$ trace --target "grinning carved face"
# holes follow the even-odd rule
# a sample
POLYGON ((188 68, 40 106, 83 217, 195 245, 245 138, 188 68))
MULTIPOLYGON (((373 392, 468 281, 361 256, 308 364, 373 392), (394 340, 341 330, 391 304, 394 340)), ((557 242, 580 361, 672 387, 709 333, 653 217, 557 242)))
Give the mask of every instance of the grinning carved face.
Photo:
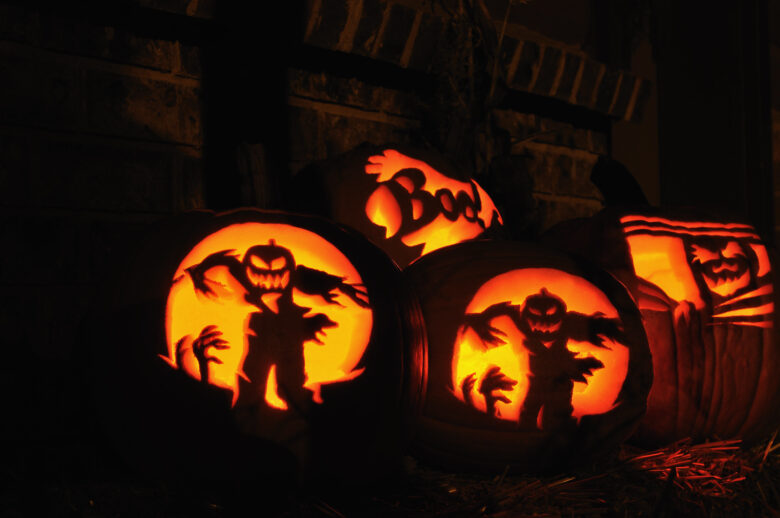
POLYGON ((557 296, 549 293, 546 288, 542 288, 540 292, 527 297, 522 312, 522 320, 527 326, 530 334, 542 341, 550 341, 555 339, 560 329, 567 310, 565 302, 557 296))
POLYGON ((277 246, 272 239, 268 245, 257 245, 248 249, 244 257, 243 262, 246 269, 247 279, 260 291, 264 293, 281 293, 287 290, 292 272, 295 267, 295 261, 290 251, 285 248, 277 246))
POLYGON ((744 247, 737 241, 724 238, 710 238, 697 240, 689 245, 689 255, 693 269, 699 271, 709 291, 721 297, 729 297, 750 286, 752 278, 748 253, 744 247))

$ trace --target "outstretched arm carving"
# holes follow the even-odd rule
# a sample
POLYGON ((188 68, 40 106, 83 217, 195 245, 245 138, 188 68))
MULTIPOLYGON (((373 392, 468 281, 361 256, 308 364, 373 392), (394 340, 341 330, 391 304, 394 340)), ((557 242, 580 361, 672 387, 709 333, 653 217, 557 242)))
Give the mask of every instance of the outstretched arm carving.
POLYGON ((517 318, 517 306, 513 306, 508 302, 501 302, 491 306, 479 313, 470 313, 465 315, 464 320, 464 325, 474 330, 482 341, 487 344, 494 347, 505 343, 504 337, 505 333, 491 325, 491 321, 498 316, 509 316, 514 322, 517 318))
POLYGON ((367 292, 362 285, 345 283, 343 277, 332 275, 326 272, 306 267, 302 265, 298 265, 295 272, 297 278, 296 288, 305 293, 312 295, 319 295, 327 302, 331 304, 337 304, 334 292, 336 290, 340 291, 346 295, 361 307, 366 308, 370 307, 368 300, 367 292))
POLYGON ((201 262, 186 269, 192 280, 194 288, 197 292, 209 296, 216 296, 215 292, 209 285, 209 280, 206 276, 209 270, 221 266, 226 267, 232 276, 244 287, 248 288, 248 282, 242 268, 241 263, 238 259, 233 250, 225 250, 211 254, 201 262))
POLYGON ((599 313, 592 315, 587 315, 575 312, 568 312, 565 318, 565 333, 571 339, 578 341, 587 341, 599 347, 608 348, 604 343, 604 339, 621 343, 627 343, 627 338, 618 318, 608 318, 599 313))

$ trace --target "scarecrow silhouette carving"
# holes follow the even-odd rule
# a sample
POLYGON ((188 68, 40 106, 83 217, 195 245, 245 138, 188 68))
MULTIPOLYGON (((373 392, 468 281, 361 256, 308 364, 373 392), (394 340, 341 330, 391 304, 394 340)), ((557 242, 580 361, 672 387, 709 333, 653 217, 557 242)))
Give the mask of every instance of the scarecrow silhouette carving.
MULTIPOLYGON (((201 262, 186 269, 197 292, 212 298, 218 297, 207 274, 212 268, 225 267, 230 277, 243 288, 245 301, 258 309, 249 314, 246 326, 246 353, 239 382, 238 405, 254 405, 263 402, 269 375, 274 367, 278 393, 286 402, 303 409, 312 396, 303 386, 306 380, 303 343, 312 340, 321 345, 320 332, 339 325, 323 313, 308 315, 310 308, 297 305, 293 299, 293 288, 310 295, 319 295, 327 304, 338 304, 336 290, 340 291, 362 307, 369 307, 366 293, 362 286, 345 283, 343 278, 301 265, 296 265, 292 252, 271 240, 265 245, 256 245, 248 249, 241 261, 233 250, 225 250, 211 254, 201 262)), ((192 350, 198 362, 202 381, 208 384, 209 364, 222 362, 210 352, 230 347, 215 324, 203 328, 199 335, 192 343, 192 350)), ((183 338, 176 345, 177 362, 184 353, 185 344, 183 338)))
MULTIPOLYGON (((480 313, 466 314, 465 326, 473 329, 488 348, 504 344, 504 333, 489 323, 498 316, 508 316, 523 335, 523 345, 529 354, 528 390, 520 413, 518 426, 523 429, 535 430, 539 427, 543 430, 557 429, 574 424, 572 401, 573 381, 587 382, 586 376, 591 376, 594 370, 603 368, 604 364, 595 357, 576 358, 576 354, 567 348, 567 340, 586 341, 605 349, 604 338, 625 343, 625 337, 618 319, 606 318, 600 313, 589 315, 567 310, 565 302, 559 297, 542 288, 540 292, 527 297, 521 306, 503 302, 492 305, 480 313)), ((498 366, 489 366, 477 390, 485 397, 487 412, 493 416, 497 416, 496 402, 507 403, 511 402, 502 392, 511 390, 518 382, 504 375, 498 366)), ((462 381, 461 386, 466 402, 473 405, 473 393, 477 377, 473 372, 462 381)))

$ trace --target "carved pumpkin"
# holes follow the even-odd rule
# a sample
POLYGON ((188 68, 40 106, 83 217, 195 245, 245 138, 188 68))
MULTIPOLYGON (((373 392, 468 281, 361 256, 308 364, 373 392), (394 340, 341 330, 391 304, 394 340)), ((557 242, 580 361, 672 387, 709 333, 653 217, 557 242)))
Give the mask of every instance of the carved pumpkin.
POLYGON ((595 270, 558 253, 527 244, 479 241, 448 247, 421 259, 408 267, 404 274, 409 291, 420 300, 427 342, 427 379, 421 418, 413 444, 420 456, 447 467, 499 471, 507 464, 515 470, 546 471, 558 469, 602 452, 627 437, 643 414, 652 376, 649 352, 638 312, 624 288, 608 274, 595 270))
POLYGON ((699 440, 710 438, 741 438, 749 443, 759 439, 780 421, 777 403, 780 392, 780 351, 773 331, 775 316, 773 274, 768 250, 750 225, 685 214, 672 215, 653 212, 607 210, 590 219, 568 222, 550 231, 544 240, 596 260, 617 275, 632 292, 642 314, 653 357, 655 380, 648 402, 648 412, 637 433, 637 441, 650 446, 690 437, 699 440))
POLYGON ((330 160, 304 170, 297 176, 290 202, 298 211, 314 212, 355 228, 386 252, 402 268, 418 257, 445 246, 482 236, 488 231, 495 231, 502 223, 501 216, 487 193, 472 178, 460 179, 442 157, 429 152, 393 147, 363 147, 337 159, 330 160))
MULTIPOLYGON (((400 460, 411 395, 422 374, 410 354, 413 345, 405 331, 406 317, 394 294, 401 274, 389 259, 361 236, 314 217, 250 210, 220 214, 187 214, 162 231, 135 267, 147 272, 123 289, 123 305, 143 308, 143 314, 132 319, 133 328, 110 344, 114 369, 135 371, 108 382, 115 391, 127 390, 131 377, 164 389, 161 393, 132 395, 144 403, 124 417, 132 422, 140 417, 147 422, 170 421, 169 414, 188 420, 183 409, 197 407, 206 420, 232 422, 218 430, 219 441, 197 423, 183 433, 175 423, 170 426, 183 435, 198 437, 190 454, 209 459, 244 436, 279 445, 294 453, 306 476, 371 476, 400 460)), ((114 415, 117 426, 128 425, 114 415)), ((176 443, 180 438, 171 434, 167 439, 176 443)), ((125 441, 140 441, 141 433, 125 441)))

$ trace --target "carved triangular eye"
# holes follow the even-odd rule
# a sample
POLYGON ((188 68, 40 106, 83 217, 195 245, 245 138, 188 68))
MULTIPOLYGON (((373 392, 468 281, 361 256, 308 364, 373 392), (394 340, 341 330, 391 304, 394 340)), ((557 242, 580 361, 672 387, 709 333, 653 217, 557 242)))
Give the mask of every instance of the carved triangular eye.
POLYGON ((271 269, 271 266, 259 257, 254 255, 250 256, 250 261, 252 265, 253 266, 258 269, 262 269, 267 270, 271 269))
POLYGON ((556 313, 557 309, 557 308, 553 306, 546 310, 546 315, 552 315, 556 313))
POLYGON ((744 249, 740 245, 737 241, 729 241, 725 247, 721 251, 722 257, 727 258, 746 257, 744 249))
POLYGON ((287 262, 286 258, 282 257, 278 257, 280 258, 273 259, 270 266, 272 270, 278 270, 286 267, 287 266, 287 262))

